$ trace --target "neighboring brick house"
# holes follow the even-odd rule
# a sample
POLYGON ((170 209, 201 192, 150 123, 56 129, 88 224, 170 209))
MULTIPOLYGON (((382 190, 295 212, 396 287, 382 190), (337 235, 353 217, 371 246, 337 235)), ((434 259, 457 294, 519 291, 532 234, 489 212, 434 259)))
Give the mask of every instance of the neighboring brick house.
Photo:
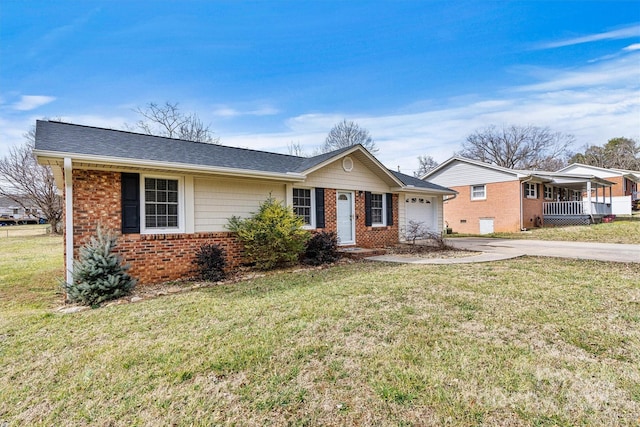
POLYGON ((229 266, 236 266, 243 262, 241 245, 225 227, 231 216, 247 217, 258 209, 260 203, 270 196, 283 202, 304 218, 307 229, 335 231, 341 245, 372 248, 393 245, 400 240, 409 221, 418 221, 436 233, 443 229, 442 196, 456 194, 452 190, 389 170, 360 144, 309 158, 188 141, 51 121, 37 121, 35 151, 40 164, 52 166, 57 185, 65 195, 65 262, 69 281, 72 261, 78 250, 95 231, 98 224, 119 232, 117 250, 131 267, 130 273, 145 284, 187 277, 192 273, 191 261, 197 249, 204 243, 218 243, 226 250, 229 266))
POLYGON ((591 174, 616 184, 612 187, 613 205, 613 209, 612 213, 618 215, 631 214, 631 209, 640 210, 640 171, 636 171, 612 168, 604 168, 577 163, 573 163, 557 172, 566 173, 591 174))
POLYGON ((447 226, 455 232, 477 234, 487 234, 495 232, 515 232, 544 225, 558 225, 590 223, 611 212, 606 199, 611 197, 611 182, 592 175, 573 174, 511 169, 461 157, 452 157, 422 177, 432 183, 450 188, 459 194, 444 201, 444 216, 447 226))

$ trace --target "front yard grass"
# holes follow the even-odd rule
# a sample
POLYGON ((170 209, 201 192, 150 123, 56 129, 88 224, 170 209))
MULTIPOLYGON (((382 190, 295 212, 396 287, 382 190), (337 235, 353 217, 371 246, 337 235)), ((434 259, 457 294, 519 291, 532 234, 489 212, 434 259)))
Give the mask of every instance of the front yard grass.
MULTIPOLYGON (((4 273, 14 265, 3 261, 0 314, 0 424, 19 425, 446 425, 639 425, 640 407, 640 265, 556 259, 523 258, 495 263, 444 266, 353 263, 324 269, 273 273, 248 281, 68 315, 55 314, 51 309, 59 299, 54 276, 62 273, 61 241, 52 261, 29 254, 52 241, 43 237, 24 243, 8 243, 14 252, 26 252, 28 274, 4 273)), ((0 242, 3 258, 7 247, 7 239, 0 242)))
POLYGON ((640 221, 636 220, 632 221, 628 220, 618 220, 611 223, 594 224, 586 226, 548 227, 531 229, 526 232, 514 233, 492 233, 489 237, 520 239, 571 241, 610 243, 640 244, 640 221))

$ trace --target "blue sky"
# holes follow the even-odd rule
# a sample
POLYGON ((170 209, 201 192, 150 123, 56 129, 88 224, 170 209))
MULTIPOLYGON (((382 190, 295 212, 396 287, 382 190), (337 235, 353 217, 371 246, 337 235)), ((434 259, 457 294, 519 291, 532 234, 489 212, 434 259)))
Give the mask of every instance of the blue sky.
POLYGON ((640 1, 249 1, 31 1, 1 0, 0 5, 0 153, 23 141, 22 136, 39 117, 59 117, 75 123, 121 129, 138 118, 133 109, 151 102, 177 101, 184 112, 196 112, 216 133, 224 144, 286 153, 288 143, 300 143, 309 153, 322 144, 332 125, 346 117, 368 129, 379 147, 378 158, 387 166, 410 174, 418 167, 417 155, 430 155, 440 162, 451 156, 472 131, 490 125, 537 125, 576 135, 576 151, 588 144, 602 144, 615 136, 640 137, 640 1))

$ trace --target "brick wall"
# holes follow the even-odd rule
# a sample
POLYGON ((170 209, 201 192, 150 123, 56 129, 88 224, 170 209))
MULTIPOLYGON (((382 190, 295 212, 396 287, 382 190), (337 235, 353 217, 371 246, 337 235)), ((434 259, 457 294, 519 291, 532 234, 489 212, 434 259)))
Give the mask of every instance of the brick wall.
POLYGON ((157 234, 153 235, 141 234, 121 234, 121 174, 117 172, 86 170, 73 170, 74 219, 74 258, 77 258, 78 250, 94 234, 98 224, 107 229, 115 231, 119 236, 116 251, 123 257, 123 261, 131 266, 129 273, 138 279, 140 284, 149 284, 189 277, 193 276, 193 266, 191 262, 198 248, 205 243, 218 244, 226 251, 228 268, 232 268, 242 263, 242 247, 231 232, 194 233, 188 234, 157 234))
POLYGON ((525 197, 523 200, 523 228, 533 228, 542 225, 543 213, 544 193, 543 194, 544 188, 542 184, 538 185, 537 199, 529 199, 525 197))
POLYGON ((382 226, 374 227, 365 225, 365 198, 364 193, 360 194, 356 193, 355 205, 356 217, 356 244, 361 247, 368 248, 379 248, 387 246, 391 246, 398 243, 399 238, 398 221, 398 195, 393 193, 393 216, 394 224, 391 226, 382 226))
MULTIPOLYGON (((393 193, 394 226, 382 226, 374 227, 365 225, 365 199, 364 192, 360 193, 356 191, 354 193, 355 199, 356 245, 365 248, 380 248, 397 244, 399 239, 398 220, 398 195, 393 193)), ((334 189, 325 189, 325 226, 324 231, 330 231, 337 232, 337 211, 336 207, 337 199, 337 191, 334 189)))
POLYGON ((480 218, 494 218, 494 232, 515 232, 520 230, 520 197, 519 181, 511 181, 507 182, 491 183, 486 184, 486 200, 471 200, 470 189, 469 185, 449 187, 459 193, 457 197, 444 203, 444 219, 453 232, 478 234, 480 230, 480 218))
MULTIPOLYGON (((216 232, 181 234, 121 234, 121 174, 117 172, 90 170, 73 170, 74 219, 74 259, 78 254, 78 249, 94 235, 98 224, 117 233, 119 237, 116 252, 122 256, 124 263, 131 265, 129 273, 139 279, 140 284, 149 284, 189 277, 193 276, 193 266, 191 262, 198 248, 205 243, 219 244, 227 253, 227 263, 230 269, 239 265, 243 262, 242 246, 231 232, 216 232)), ((365 220, 364 193, 355 192, 356 234, 356 242, 358 246, 370 248, 389 246, 398 242, 398 196, 393 194, 394 226, 366 227, 365 220)), ((336 189, 325 189, 325 215, 326 231, 337 231, 336 208, 336 189)))

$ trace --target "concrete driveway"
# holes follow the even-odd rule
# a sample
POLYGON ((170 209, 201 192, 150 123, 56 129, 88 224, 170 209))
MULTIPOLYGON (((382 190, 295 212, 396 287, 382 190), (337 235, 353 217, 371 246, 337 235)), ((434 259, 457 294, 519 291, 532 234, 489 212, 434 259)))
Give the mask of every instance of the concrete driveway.
POLYGON ((519 240, 488 238, 471 237, 467 238, 456 238, 446 239, 447 243, 454 247, 482 252, 487 254, 520 256, 524 255, 597 260, 604 261, 640 263, 640 245, 628 244, 552 241, 530 240, 519 240))

